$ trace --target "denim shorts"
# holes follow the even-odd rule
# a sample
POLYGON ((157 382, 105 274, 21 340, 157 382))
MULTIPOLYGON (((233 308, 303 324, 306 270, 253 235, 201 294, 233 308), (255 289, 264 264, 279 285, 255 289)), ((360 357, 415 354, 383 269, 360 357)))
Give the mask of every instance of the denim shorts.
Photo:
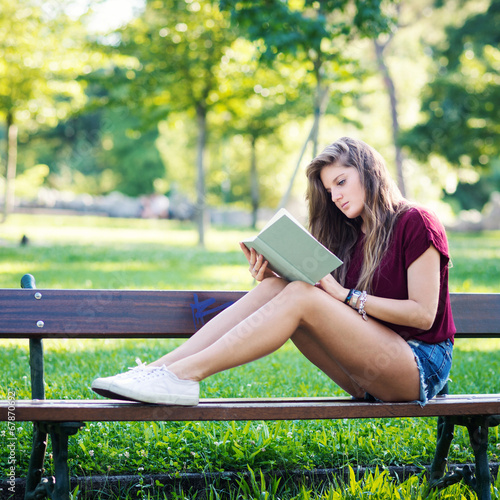
MULTIPOLYGON (((406 342, 412 350, 420 373, 420 398, 415 402, 423 406, 431 399, 440 392, 448 380, 452 362, 453 343, 448 339, 436 344, 431 344, 418 340, 413 339, 406 342)), ((371 401, 381 401, 370 394, 366 392, 364 400, 371 401)))
POLYGON ((431 344, 414 339, 407 342, 412 350, 420 373, 420 398, 418 402, 423 406, 432 398, 441 391, 448 380, 452 362, 453 342, 449 339, 436 344, 431 344))

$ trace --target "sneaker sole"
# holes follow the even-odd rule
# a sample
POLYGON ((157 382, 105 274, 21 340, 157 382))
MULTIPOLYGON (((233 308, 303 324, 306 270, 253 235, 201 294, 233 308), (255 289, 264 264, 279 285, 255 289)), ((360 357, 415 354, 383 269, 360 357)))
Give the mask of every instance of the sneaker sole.
POLYGON ((99 388, 95 387, 91 387, 92 390, 97 394, 106 398, 110 399, 128 401, 134 401, 133 399, 122 396, 107 389, 99 388))
POLYGON ((191 396, 166 394, 162 395, 157 394, 149 396, 121 387, 115 388, 112 384, 96 381, 92 384, 91 389, 98 394, 107 398, 129 401, 128 400, 153 404, 188 406, 196 406, 199 402, 199 397, 191 396))

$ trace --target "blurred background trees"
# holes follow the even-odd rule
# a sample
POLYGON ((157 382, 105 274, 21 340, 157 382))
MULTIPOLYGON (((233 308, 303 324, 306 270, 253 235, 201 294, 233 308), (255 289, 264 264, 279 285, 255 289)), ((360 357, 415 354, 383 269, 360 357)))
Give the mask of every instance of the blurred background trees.
POLYGON ((5 125, 0 132, 3 217, 12 210, 15 192, 24 199, 34 199, 39 188, 100 196, 115 191, 134 197, 157 194, 186 199, 193 205, 202 245, 208 207, 231 207, 251 211, 254 226, 260 207, 275 208, 303 198, 304 184, 303 168, 317 150, 342 135, 354 135, 374 145, 385 156, 402 189, 412 199, 438 206, 444 215, 444 200, 450 214, 466 208, 482 209, 492 192, 500 190, 499 131, 499 0, 400 1, 322 0, 219 0, 147 0, 119 29, 111 18, 106 31, 95 31, 87 7, 107 2, 21 0, 15 4, 0 0, 0 117, 5 125))

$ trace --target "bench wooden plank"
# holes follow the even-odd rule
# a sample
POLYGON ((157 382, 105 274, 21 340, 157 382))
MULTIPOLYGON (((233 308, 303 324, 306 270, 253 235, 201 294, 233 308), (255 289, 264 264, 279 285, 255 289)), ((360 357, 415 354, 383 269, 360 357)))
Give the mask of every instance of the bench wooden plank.
MULTIPOLYGON (((376 403, 344 398, 294 398, 274 400, 248 399, 202 399, 197 406, 187 407, 155 405, 111 400, 31 400, 17 401, 15 407, 15 421, 191 421, 236 420, 282 420, 413 417, 492 415, 500 415, 500 394, 480 395, 453 395, 436 397, 423 407, 415 403, 376 403)), ((0 404, 0 420, 6 420, 8 402, 3 400, 0 404)))
POLYGON ((118 290, 104 290, 0 289, 0 338, 100 338, 169 337, 173 338, 191 336, 204 321, 208 321, 213 315, 212 311, 240 298, 246 292, 222 291, 118 290), (193 317, 193 306, 198 317, 193 317), (43 321, 43 327, 38 326, 39 321, 43 321), (41 298, 37 299, 35 294, 40 294, 41 298))
POLYGON ((457 338, 463 336, 488 337, 500 337, 500 294, 462 293, 451 293, 450 297, 455 324, 457 328, 457 338))
MULTIPOLYGON (((239 291, 103 290, 0 289, 0 338, 121 338, 156 337, 183 338, 191 335, 220 308, 241 298, 247 292, 239 291), (43 321, 44 327, 37 326, 39 321, 43 321), (36 293, 42 294, 40 299, 35 298, 36 293)), ((451 297, 458 337, 500 337, 500 294, 473 294, 453 293, 451 297)))

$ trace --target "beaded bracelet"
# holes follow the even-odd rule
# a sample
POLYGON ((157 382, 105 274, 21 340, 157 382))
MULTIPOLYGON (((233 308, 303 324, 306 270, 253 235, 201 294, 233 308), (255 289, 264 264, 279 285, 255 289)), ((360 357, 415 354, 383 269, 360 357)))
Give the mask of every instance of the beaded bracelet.
POLYGON ((363 291, 358 301, 359 302, 358 313, 364 318, 362 319, 366 321, 368 320, 367 315, 364 309, 367 297, 367 292, 363 291))

